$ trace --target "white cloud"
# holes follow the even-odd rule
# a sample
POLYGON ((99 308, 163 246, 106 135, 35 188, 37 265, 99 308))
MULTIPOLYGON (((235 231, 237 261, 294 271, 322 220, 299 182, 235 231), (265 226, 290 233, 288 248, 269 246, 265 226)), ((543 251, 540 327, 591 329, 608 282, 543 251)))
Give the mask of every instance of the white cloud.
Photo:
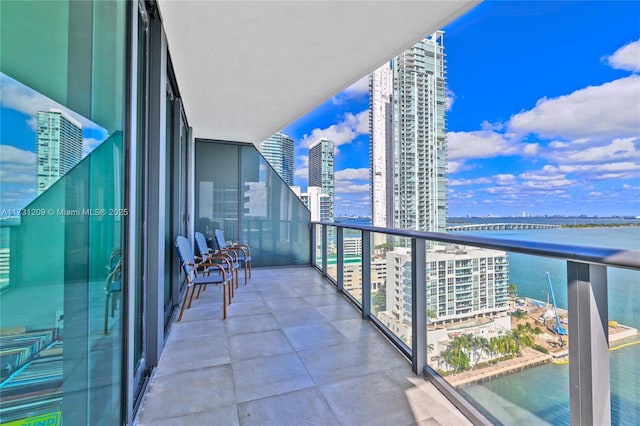
POLYGON ((446 105, 446 111, 450 111, 456 99, 456 97, 455 93, 451 90, 447 90, 446 105))
POLYGON ((30 151, 22 150, 13 146, 8 145, 0 144, 0 163, 12 163, 22 165, 31 166, 35 166, 36 160, 36 154, 30 151))
POLYGON ((83 157, 87 155, 91 152, 99 145, 104 141, 99 139, 93 138, 84 138, 83 141, 83 157))
POLYGON ((24 85, 4 74, 0 72, 0 106, 15 110, 31 117, 26 122, 34 130, 36 130, 36 117, 38 111, 47 111, 51 109, 58 109, 63 111, 76 120, 80 122, 83 128, 88 129, 96 129, 102 132, 106 139, 107 133, 105 129, 88 119, 56 102, 36 91, 24 85))
POLYGON ((369 191, 369 184, 352 184, 350 185, 345 185, 337 186, 336 184, 335 191, 337 193, 343 194, 348 193, 368 193, 369 191))
POLYGON ((348 169, 339 170, 334 173, 334 177, 336 181, 347 180, 369 180, 369 168, 361 168, 357 169, 351 168, 346 168, 348 169))
POLYGON ((308 179, 309 170, 308 167, 299 168, 297 166, 293 176, 305 179, 308 179))
POLYGON ((335 105, 340 105, 345 104, 349 100, 355 98, 361 97, 369 92, 369 75, 367 74, 347 88, 333 97, 330 101, 335 105))
POLYGON ((342 92, 344 93, 355 94, 359 94, 368 93, 369 89, 369 74, 367 74, 354 83, 342 92))
POLYGON ((538 101, 533 109, 513 115, 509 122, 509 129, 521 133, 533 133, 549 138, 575 139, 582 138, 607 137, 627 137, 640 135, 640 76, 632 75, 597 86, 591 86, 576 91, 570 94, 550 99, 545 97, 538 101))
POLYGON ((560 163, 576 163, 595 162, 600 163, 621 161, 628 160, 638 160, 640 157, 640 150, 636 147, 635 142, 639 139, 636 137, 630 137, 628 138, 621 138, 615 139, 608 144, 584 149, 578 149, 570 145, 564 150, 553 153, 554 159, 560 163))
POLYGON ((347 113, 342 121, 332 125, 325 129, 315 128, 309 135, 305 135, 299 145, 306 149, 320 138, 326 138, 334 142, 336 146, 351 143, 357 137, 364 134, 368 134, 369 128, 368 109, 356 114, 347 113))
POLYGON ((463 132, 447 132, 448 154, 448 159, 453 160, 479 158, 488 158, 516 154, 519 148, 512 142, 506 139, 504 134, 489 130, 479 130, 481 131, 463 132))
POLYGON ((603 58, 605 62, 613 68, 635 72, 640 72, 640 40, 628 43, 620 48, 610 56, 603 58))

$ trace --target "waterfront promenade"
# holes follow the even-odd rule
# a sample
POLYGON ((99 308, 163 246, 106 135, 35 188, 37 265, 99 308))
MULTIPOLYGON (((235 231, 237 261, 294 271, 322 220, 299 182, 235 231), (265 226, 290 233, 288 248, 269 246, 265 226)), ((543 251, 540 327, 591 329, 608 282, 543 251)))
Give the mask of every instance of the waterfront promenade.
POLYGON ((511 373, 544 363, 549 362, 552 358, 552 354, 545 354, 528 348, 522 349, 522 355, 509 360, 503 361, 493 365, 484 365, 474 370, 465 371, 454 375, 447 376, 446 379, 452 386, 456 387, 511 373))

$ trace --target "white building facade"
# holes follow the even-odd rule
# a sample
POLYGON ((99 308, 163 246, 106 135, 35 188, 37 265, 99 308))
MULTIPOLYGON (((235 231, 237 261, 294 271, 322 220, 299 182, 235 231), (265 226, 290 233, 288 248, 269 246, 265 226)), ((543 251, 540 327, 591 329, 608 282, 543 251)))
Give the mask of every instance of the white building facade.
POLYGON ((37 111, 37 195, 41 194, 59 178, 64 175, 82 159, 83 135, 81 123, 59 110, 51 109, 50 111, 37 111))

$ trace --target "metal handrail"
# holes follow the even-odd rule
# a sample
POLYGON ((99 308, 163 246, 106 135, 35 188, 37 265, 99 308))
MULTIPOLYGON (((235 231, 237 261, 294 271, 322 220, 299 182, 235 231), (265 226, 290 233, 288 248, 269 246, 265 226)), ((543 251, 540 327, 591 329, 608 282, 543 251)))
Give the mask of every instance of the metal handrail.
POLYGON ((464 245, 524 254, 555 258, 636 270, 640 270, 640 251, 621 249, 538 242, 458 235, 436 232, 428 232, 369 226, 329 222, 311 222, 311 225, 317 224, 386 234, 410 238, 418 238, 445 243, 464 245))
MULTIPOLYGON (((429 367, 426 361, 426 269, 428 247, 426 241, 482 248, 564 260, 567 266, 567 287, 568 321, 575 326, 569 328, 570 388, 570 412, 572 424, 611 424, 611 395, 591 391, 597 389, 610 389, 608 334, 607 267, 616 267, 640 271, 640 251, 633 250, 490 238, 434 232, 427 232, 330 222, 310 222, 310 228, 315 229, 318 224, 322 232, 322 273, 327 277, 327 237, 329 226, 337 229, 338 242, 337 264, 338 268, 337 287, 342 293, 343 237, 345 228, 362 231, 362 253, 371 253, 371 234, 378 233, 411 239, 411 317, 412 341, 411 350, 369 312, 371 294, 370 279, 370 257, 362 255, 362 301, 359 305, 364 319, 368 319, 382 331, 411 361, 413 371, 417 374, 422 371, 428 379, 475 423, 481 424, 489 423, 485 416, 472 406, 451 386, 429 367)), ((314 231, 311 240, 313 253, 318 242, 314 231)))

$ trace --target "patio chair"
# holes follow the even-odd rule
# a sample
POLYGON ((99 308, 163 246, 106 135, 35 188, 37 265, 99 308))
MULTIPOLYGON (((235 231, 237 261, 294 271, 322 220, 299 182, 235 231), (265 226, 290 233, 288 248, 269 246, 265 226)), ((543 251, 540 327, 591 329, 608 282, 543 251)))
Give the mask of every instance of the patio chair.
POLYGON ((250 279, 251 277, 251 252, 249 246, 245 244, 233 243, 227 245, 223 231, 219 229, 215 229, 214 234, 217 246, 221 251, 225 252, 227 251, 235 253, 237 261, 243 265, 245 278, 245 286, 247 283, 247 272, 250 279))
MULTIPOLYGON (((226 319, 227 293, 229 297, 229 305, 231 302, 231 285, 228 285, 231 280, 231 275, 225 272, 225 267, 219 264, 206 261, 196 262, 190 243, 184 236, 177 236, 175 244, 180 260, 181 266, 185 275, 187 283, 187 288, 178 319, 181 320, 188 300, 188 308, 191 308, 196 285, 198 288, 198 293, 196 299, 200 296, 201 290, 210 284, 222 285, 223 305, 223 318, 226 319)), ((229 264, 226 268, 230 268, 229 264)))
MULTIPOLYGON (((223 252, 219 250, 214 250, 208 246, 205 236, 199 232, 194 233, 195 246, 199 255, 195 257, 197 261, 199 258, 203 261, 209 261, 221 264, 226 267, 225 272, 232 274, 233 281, 235 284, 235 288, 238 288, 238 284, 239 280, 238 275, 238 270, 241 266, 233 255, 234 253, 223 252), (229 264, 230 268, 226 268, 229 264), (224 259, 228 262, 223 262, 224 259)), ((234 292, 232 286, 232 297, 234 292)))
POLYGON ((121 268, 122 261, 121 258, 121 249, 117 248, 111 252, 109 260, 106 266, 108 272, 104 287, 105 295, 104 326, 104 334, 108 334, 108 326, 109 316, 114 317, 117 301, 119 300, 122 289, 121 280, 122 275, 121 268))

